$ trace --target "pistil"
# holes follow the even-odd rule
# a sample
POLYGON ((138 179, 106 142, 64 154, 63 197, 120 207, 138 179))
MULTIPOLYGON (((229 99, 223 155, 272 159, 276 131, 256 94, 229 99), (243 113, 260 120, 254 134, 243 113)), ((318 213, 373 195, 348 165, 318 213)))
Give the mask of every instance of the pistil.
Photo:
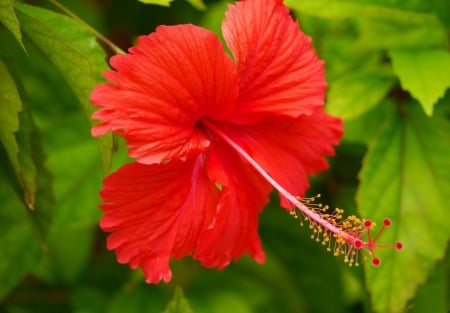
POLYGON ((391 221, 387 218, 383 221, 383 225, 376 235, 372 236, 371 230, 376 224, 369 220, 362 220, 353 215, 343 219, 343 209, 335 209, 333 213, 328 213, 328 206, 322 207, 322 204, 313 202, 321 195, 310 198, 303 198, 295 196, 278 183, 271 175, 267 173, 261 165, 249 154, 231 138, 212 122, 208 120, 202 120, 202 124, 210 131, 223 140, 228 144, 244 159, 271 185, 293 206, 289 213, 293 216, 300 219, 300 224, 303 225, 303 220, 307 221, 310 227, 313 231, 311 238, 328 246, 327 251, 333 251, 334 256, 344 255, 344 261, 350 265, 358 266, 358 250, 364 249, 368 251, 374 266, 378 266, 381 262, 375 253, 375 249, 382 248, 391 248, 402 249, 402 242, 397 242, 396 244, 382 245, 378 244, 377 242, 384 230, 391 225, 391 221), (335 245, 331 248, 332 239, 335 245), (367 237, 366 242, 361 238, 367 237))

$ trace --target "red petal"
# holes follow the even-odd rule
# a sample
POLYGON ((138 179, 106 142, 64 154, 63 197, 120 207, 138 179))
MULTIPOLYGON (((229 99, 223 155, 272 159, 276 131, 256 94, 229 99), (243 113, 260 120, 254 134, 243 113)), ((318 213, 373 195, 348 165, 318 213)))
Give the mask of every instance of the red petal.
POLYGON ((237 94, 237 81, 235 65, 225 53, 222 45, 215 34, 207 30, 191 25, 179 25, 175 26, 159 26, 155 32, 147 36, 139 37, 137 46, 130 49, 130 54, 113 56, 110 63, 115 70, 104 73, 111 83, 98 86, 91 95, 91 101, 101 109, 93 114, 93 118, 101 120, 101 124, 94 127, 92 133, 97 136, 112 130, 124 136, 130 149, 129 156, 137 158, 140 163, 150 164, 169 159, 184 159, 205 150, 209 145, 209 139, 195 127, 198 120, 205 116, 220 120, 234 110, 237 94))
POLYGON ((276 113, 294 117, 304 114, 312 114, 317 107, 323 105, 326 84, 324 76, 323 62, 318 59, 311 46, 311 39, 301 32, 298 25, 290 16, 288 8, 284 6, 280 0, 248 0, 239 2, 234 6, 230 6, 222 27, 224 37, 237 61, 240 91, 237 110, 233 116, 235 122, 244 123, 253 122, 262 118, 268 113, 276 113))
POLYGON ((207 267, 217 267, 221 269, 228 265, 232 260, 237 260, 245 253, 249 253, 258 263, 262 263, 265 258, 258 232, 258 220, 260 211, 269 200, 268 195, 272 187, 262 180, 260 176, 240 159, 234 151, 221 141, 213 142, 213 149, 208 164, 209 179, 220 183, 222 191, 216 214, 212 223, 201 235, 194 257, 207 267))
POLYGON ((219 192, 216 186, 210 182, 206 174, 203 155, 185 162, 172 162, 168 164, 154 165, 145 165, 137 163, 127 164, 104 180, 104 188, 100 194, 105 203, 101 207, 105 213, 100 224, 103 230, 113 232, 108 238, 107 244, 108 248, 116 250, 117 258, 120 263, 128 263, 133 268, 142 267, 148 283, 158 283, 161 279, 167 282, 171 279, 171 272, 169 266, 170 257, 180 258, 192 254, 197 244, 201 231, 209 225, 216 208, 219 192))
MULTIPOLYGON (((334 154, 333 146, 338 144, 342 133, 341 120, 326 115, 322 110, 318 110, 312 115, 308 116, 304 115, 295 119, 281 116, 263 120, 257 123, 243 126, 223 123, 219 127, 240 146, 246 151, 280 184, 293 195, 303 196, 309 185, 307 176, 324 169, 328 166, 324 156, 334 154)), ((281 203, 286 207, 288 203, 281 203)))

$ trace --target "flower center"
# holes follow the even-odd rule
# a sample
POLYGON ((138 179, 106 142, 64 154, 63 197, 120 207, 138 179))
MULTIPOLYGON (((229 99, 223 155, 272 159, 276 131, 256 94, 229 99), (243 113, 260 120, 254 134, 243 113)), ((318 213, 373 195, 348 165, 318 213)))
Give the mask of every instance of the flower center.
POLYGON ((328 207, 314 201, 321 196, 319 195, 309 198, 301 198, 293 195, 282 186, 272 177, 243 149, 226 134, 208 120, 202 120, 203 125, 226 142, 242 157, 269 183, 291 204, 290 214, 295 218, 300 219, 300 226, 306 221, 313 233, 310 237, 326 246, 328 251, 332 251, 335 256, 344 255, 344 261, 351 266, 358 266, 358 252, 363 250, 368 252, 374 266, 381 265, 381 260, 375 255, 375 250, 381 248, 394 248, 400 250, 403 246, 401 242, 385 245, 376 243, 384 231, 384 230, 392 224, 389 218, 384 219, 383 224, 374 237, 372 231, 376 224, 369 220, 363 220, 353 215, 343 218, 344 210, 336 208, 331 213, 328 207))

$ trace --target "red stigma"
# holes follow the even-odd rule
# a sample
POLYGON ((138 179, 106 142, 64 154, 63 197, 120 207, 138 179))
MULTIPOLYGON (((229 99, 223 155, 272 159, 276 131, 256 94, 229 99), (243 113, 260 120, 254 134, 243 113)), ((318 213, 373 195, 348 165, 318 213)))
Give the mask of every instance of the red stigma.
POLYGON ((366 228, 370 228, 372 226, 372 222, 370 220, 366 220, 364 223, 364 225, 366 228))
POLYGON ((381 264, 381 260, 380 259, 375 257, 375 258, 372 259, 372 265, 375 266, 379 266, 381 264))
POLYGON ((383 222, 385 226, 390 226, 391 224, 391 220, 387 218, 385 218, 383 222))

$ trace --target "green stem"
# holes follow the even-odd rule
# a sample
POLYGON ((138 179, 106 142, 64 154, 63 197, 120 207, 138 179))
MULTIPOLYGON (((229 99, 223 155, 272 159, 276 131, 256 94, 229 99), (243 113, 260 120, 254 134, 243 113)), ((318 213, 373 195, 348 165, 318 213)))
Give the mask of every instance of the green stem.
POLYGON ((63 5, 56 0, 47 0, 68 16, 72 18, 72 19, 76 21, 90 32, 101 41, 106 45, 114 52, 118 54, 125 54, 125 53, 121 48, 116 45, 110 40, 104 36, 84 21, 71 11, 63 5))

